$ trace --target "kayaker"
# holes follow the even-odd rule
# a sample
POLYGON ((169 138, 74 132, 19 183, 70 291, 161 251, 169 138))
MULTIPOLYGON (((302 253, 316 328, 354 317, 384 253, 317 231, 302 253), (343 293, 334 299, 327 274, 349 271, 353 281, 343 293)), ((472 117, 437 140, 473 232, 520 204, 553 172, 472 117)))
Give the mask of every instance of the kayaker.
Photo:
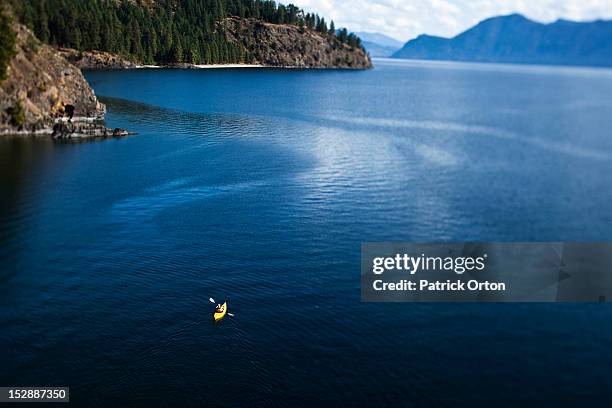
POLYGON ((222 305, 220 304, 219 303, 216 307, 216 311, 218 312, 222 312, 222 305))

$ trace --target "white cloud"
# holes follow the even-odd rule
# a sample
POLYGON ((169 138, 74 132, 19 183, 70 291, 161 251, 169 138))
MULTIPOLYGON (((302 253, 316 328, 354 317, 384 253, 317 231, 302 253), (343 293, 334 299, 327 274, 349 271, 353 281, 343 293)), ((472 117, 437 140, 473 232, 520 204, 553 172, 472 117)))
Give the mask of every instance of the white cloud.
POLYGON ((538 21, 551 22, 559 18, 574 20, 612 19, 612 0, 376 0, 372 1, 362 0, 290 0, 306 10, 316 12, 328 20, 333 19, 337 27, 346 27, 353 31, 364 31, 381 32, 401 40, 407 40, 423 33, 444 36, 453 36, 488 17, 518 12, 538 21))

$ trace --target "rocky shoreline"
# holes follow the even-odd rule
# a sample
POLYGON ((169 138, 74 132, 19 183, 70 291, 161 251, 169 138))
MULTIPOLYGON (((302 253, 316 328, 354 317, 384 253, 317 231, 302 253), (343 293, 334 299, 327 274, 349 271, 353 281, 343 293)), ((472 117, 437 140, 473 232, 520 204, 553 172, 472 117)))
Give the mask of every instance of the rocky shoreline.
POLYGON ((134 132, 129 132, 125 129, 119 128, 112 129, 106 128, 104 120, 97 120, 90 118, 73 118, 73 121, 58 121, 54 126, 50 135, 55 140, 66 140, 77 139, 96 138, 123 137, 135 134, 134 132))
POLYGON ((117 138, 137 134, 121 128, 110 129, 105 126, 104 118, 88 117, 75 117, 70 121, 66 118, 56 119, 52 127, 44 127, 36 130, 14 129, 2 129, 0 135, 5 136, 26 137, 24 136, 43 137, 49 137, 55 140, 77 140, 97 138, 117 138))
POLYGON ((354 47, 342 42, 334 35, 330 35, 310 30, 302 30, 296 25, 267 23, 253 18, 245 18, 229 17, 219 23, 218 30, 224 32, 229 41, 239 45, 249 52, 253 59, 253 63, 276 68, 323 69, 349 69, 353 70, 370 69, 372 65, 370 57, 365 50, 359 47, 354 47))
POLYGON ((100 102, 82 74, 80 69, 71 64, 54 49, 42 43, 24 26, 16 23, 12 27, 16 35, 15 54, 7 69, 7 74, 0 87, 0 136, 46 136, 58 140, 119 137, 131 134, 123 129, 108 129, 105 124, 106 106, 100 102))
POLYGON ((218 23, 217 30, 223 33, 228 41, 237 45, 252 57, 243 63, 202 65, 184 62, 159 65, 144 65, 115 54, 99 51, 80 51, 68 48, 56 48, 57 52, 72 64, 81 69, 90 69, 94 70, 113 69, 171 68, 190 69, 225 68, 268 68, 291 69, 345 69, 356 70, 372 68, 371 59, 365 50, 343 43, 335 36, 309 30, 301 30, 298 26, 287 24, 273 24, 250 18, 229 17, 218 23))
POLYGON ((186 63, 177 63, 160 66, 141 65, 114 54, 98 51, 79 51, 67 48, 54 48, 38 40, 31 31, 21 24, 11 23, 16 36, 15 53, 7 69, 6 77, 0 85, 0 135, 50 135, 54 140, 117 137, 133 134, 123 129, 108 129, 104 121, 106 106, 100 102, 82 74, 81 69, 132 69, 155 68, 204 69, 213 68, 356 69, 368 69, 372 67, 369 55, 360 47, 352 47, 330 34, 301 29, 294 25, 265 23, 258 20, 231 17, 219 22, 217 29, 223 32, 227 41, 248 51, 249 62, 237 64, 226 64, 201 65, 186 63))
POLYGON ((348 65, 332 66, 324 66, 308 65, 307 63, 298 61, 294 64, 286 63, 286 65, 276 64, 252 63, 236 64, 238 63, 218 64, 202 64, 180 63, 173 63, 162 65, 148 65, 138 64, 124 59, 117 55, 109 53, 97 51, 79 51, 72 49, 62 48, 57 51, 79 69, 90 70, 121 70, 144 69, 254 69, 258 68, 269 69, 285 69, 330 70, 328 69, 343 70, 368 69, 372 67, 371 63, 363 66, 359 65, 357 66, 351 61, 348 65))

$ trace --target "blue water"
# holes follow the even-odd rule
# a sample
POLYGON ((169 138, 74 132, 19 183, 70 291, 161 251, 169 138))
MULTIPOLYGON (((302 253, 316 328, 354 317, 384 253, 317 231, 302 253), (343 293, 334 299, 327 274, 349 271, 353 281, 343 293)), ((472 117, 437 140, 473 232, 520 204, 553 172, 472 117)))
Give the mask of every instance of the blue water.
POLYGON ((612 308, 603 304, 374 304, 360 302, 360 243, 366 241, 612 241, 612 71, 568 68, 388 61, 380 59, 372 71, 228 70, 146 70, 85 73, 97 94, 108 105, 107 125, 139 132, 135 137, 83 143, 54 143, 48 140, 3 139, 0 148, 0 385, 71 385, 71 401, 85 406, 309 406, 333 403, 430 406, 551 404, 578 397, 583 404, 611 398, 612 308), (212 324, 209 297, 227 301, 234 317, 212 324))

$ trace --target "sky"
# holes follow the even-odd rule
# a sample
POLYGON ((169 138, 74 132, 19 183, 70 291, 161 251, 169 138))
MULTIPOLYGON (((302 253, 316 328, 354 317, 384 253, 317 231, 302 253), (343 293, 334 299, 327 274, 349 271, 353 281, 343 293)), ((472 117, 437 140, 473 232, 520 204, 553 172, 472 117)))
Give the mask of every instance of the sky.
POLYGON ((518 12, 536 21, 551 22, 561 18, 582 21, 598 19, 612 19, 612 0, 369 0, 289 0, 307 11, 316 12, 327 20, 334 19, 336 27, 346 27, 353 32, 379 32, 403 41, 409 40, 423 33, 448 37, 453 36, 469 28, 485 18, 518 12))

